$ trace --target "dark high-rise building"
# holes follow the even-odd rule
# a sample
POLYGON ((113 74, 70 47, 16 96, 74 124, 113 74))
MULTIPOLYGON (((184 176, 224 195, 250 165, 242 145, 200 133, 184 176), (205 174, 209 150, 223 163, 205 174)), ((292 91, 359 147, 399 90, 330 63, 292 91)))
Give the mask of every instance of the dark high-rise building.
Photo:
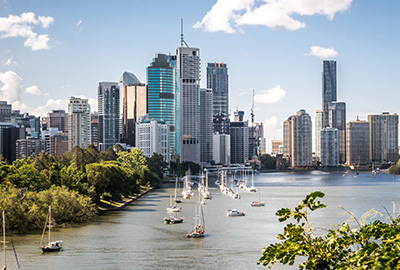
POLYGON ((213 112, 214 132, 217 132, 221 134, 229 133, 229 95, 228 72, 227 65, 223 63, 208 63, 206 72, 207 74, 207 88, 212 89, 213 91, 213 112))
POLYGON ((46 115, 48 115, 46 119, 47 121, 47 128, 58 128, 58 130, 63 132, 67 132, 68 128, 67 127, 67 115, 65 111, 66 110, 53 110, 46 115))
POLYGON ((213 123, 212 118, 213 118, 212 114, 213 94, 211 89, 200 89, 200 135, 201 145, 200 143, 201 157, 200 155, 201 162, 211 162, 213 159, 213 123))
POLYGON ((329 127, 338 129, 339 141, 339 162, 343 165, 346 161, 346 103, 342 102, 330 102, 328 105, 328 113, 327 111, 329 123, 328 121, 328 123, 329 127))
POLYGON ((105 151, 119 142, 120 126, 120 92, 119 87, 117 82, 100 82, 98 89, 98 103, 99 125, 99 147, 101 151, 105 151))
POLYGON ((336 61, 330 60, 324 60, 323 62, 322 83, 323 87, 322 98, 322 103, 324 114, 324 124, 322 128, 323 128, 328 125, 329 120, 328 117, 328 106, 330 102, 338 101, 337 100, 337 86, 336 65, 336 61))
POLYGON ((169 144, 169 152, 172 154, 176 153, 175 119, 175 70, 174 66, 170 61, 170 57, 164 54, 157 54, 153 61, 147 69, 147 104, 148 118, 160 121, 165 121, 169 126, 169 137, 170 135, 169 144))
POLYGON ((240 121, 242 122, 231 122, 230 128, 231 148, 231 164, 243 164, 248 161, 249 145, 249 128, 247 122, 240 121))

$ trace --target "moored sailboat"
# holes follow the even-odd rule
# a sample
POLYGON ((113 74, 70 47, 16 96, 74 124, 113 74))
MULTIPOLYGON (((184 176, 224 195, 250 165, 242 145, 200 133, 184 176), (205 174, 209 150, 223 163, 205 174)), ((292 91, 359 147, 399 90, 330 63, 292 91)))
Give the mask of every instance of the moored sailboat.
MULTIPOLYGON (((41 247, 43 252, 52 252, 59 251, 62 249, 63 241, 59 241, 61 240, 51 242, 51 205, 49 206, 48 221, 49 221, 48 226, 49 231, 48 232, 48 237, 49 241, 47 245, 41 247)), ((42 239, 43 241, 43 237, 45 230, 43 232, 42 239)), ((45 224, 46 225, 47 223, 47 219, 45 224)), ((41 242, 42 244, 42 241, 41 242)))
POLYGON ((204 237, 205 235, 205 226, 203 210, 202 205, 200 202, 198 205, 198 210, 195 209, 195 226, 191 232, 187 234, 187 237, 190 238, 197 238, 204 237))
POLYGON ((250 204, 252 205, 250 206, 257 207, 265 206, 265 203, 263 202, 261 202, 261 198, 260 187, 258 190, 259 199, 258 201, 254 201, 250 204))

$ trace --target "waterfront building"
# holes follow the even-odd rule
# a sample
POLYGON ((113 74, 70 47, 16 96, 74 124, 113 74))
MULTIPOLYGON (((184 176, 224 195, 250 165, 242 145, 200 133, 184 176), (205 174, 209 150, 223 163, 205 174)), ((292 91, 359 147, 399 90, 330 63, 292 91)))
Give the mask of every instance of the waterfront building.
POLYGON ((217 132, 221 134, 227 134, 229 131, 229 126, 230 122, 229 117, 229 78, 227 65, 223 63, 218 63, 208 63, 206 68, 207 84, 207 88, 212 89, 213 95, 213 114, 214 132, 217 132))
POLYGON ((39 156, 40 152, 44 151, 44 146, 42 140, 31 136, 29 136, 24 139, 18 139, 16 142, 16 159, 22 159, 25 157, 30 157, 34 155, 39 156))
POLYGON ((281 140, 271 140, 271 155, 277 156, 275 155, 280 154, 284 154, 279 151, 281 151, 279 147, 283 145, 283 141, 281 140))
POLYGON ((90 106, 88 102, 88 99, 84 99, 75 97, 70 97, 68 105, 68 150, 71 151, 76 145, 82 148, 88 147, 91 143, 91 125, 90 106))
POLYGON ((346 161, 346 103, 344 102, 330 102, 328 105, 328 109, 329 127, 336 128, 338 129, 339 135, 339 162, 343 165, 346 161))
POLYGON ((200 65, 199 48, 184 47, 182 43, 180 47, 177 48, 177 66, 180 72, 180 136, 181 140, 180 151, 180 162, 188 161, 200 163, 200 113, 199 108, 200 100, 199 102, 200 82, 200 65))
POLYGON ((143 151, 143 155, 150 158, 154 153, 162 154, 164 160, 168 163, 170 162, 170 157, 169 148, 170 144, 169 139, 170 139, 169 132, 169 125, 167 122, 163 121, 145 119, 140 122, 136 122, 136 147, 143 151))
POLYGON ((321 163, 323 167, 337 167, 339 164, 339 132, 337 128, 333 128, 327 127, 320 130, 321 146, 321 163))
POLYGON ((231 122, 230 128, 231 146, 231 164, 244 164, 248 161, 249 137, 249 130, 248 123, 243 121, 239 122, 231 122))
POLYGON ((98 88, 98 104, 99 126, 98 134, 99 142, 99 150, 104 151, 118 143, 120 138, 120 90, 117 82, 100 82, 98 88))
POLYGON ((388 112, 384 112, 381 114, 374 114, 368 115, 368 121, 370 124, 370 154, 371 162, 385 163, 392 162, 396 163, 399 159, 398 150, 398 114, 389 114, 388 112))
POLYGON ((212 89, 200 89, 200 161, 203 163, 207 163, 213 161, 213 120, 212 108, 213 100, 213 94, 212 89))
POLYGON ((136 123, 147 114, 147 89, 146 84, 140 82, 134 74, 128 72, 124 72, 119 82, 119 86, 122 94, 122 133, 121 142, 133 146, 135 145, 135 133, 136 123))
POLYGON ((164 121, 169 124, 170 129, 169 133, 170 139, 170 152, 172 155, 176 153, 176 134, 175 132, 176 128, 175 119, 176 121, 175 112, 175 97, 176 91, 175 74, 176 76, 175 67, 175 63, 171 63, 171 57, 164 54, 157 54, 153 61, 147 69, 147 110, 149 119, 152 119, 164 121))
POLYGON ((7 118, 8 119, 10 118, 12 109, 12 105, 11 104, 7 104, 7 101, 0 101, 0 122, 5 122, 7 118))
POLYGON ((231 136, 228 134, 220 134, 216 132, 216 133, 213 134, 213 159, 215 163, 216 164, 220 164, 224 165, 232 163, 231 162, 231 136))
POLYGON ((65 110, 52 110, 52 111, 48 113, 46 118, 47 126, 44 130, 48 128, 58 128, 58 130, 63 132, 67 132, 68 128, 67 127, 67 115, 65 112, 65 110))
POLYGON ((292 168, 307 168, 312 166, 312 125, 311 118, 307 112, 303 109, 298 111, 296 115, 290 116, 283 124, 283 133, 284 153, 285 157, 289 159, 289 163, 292 168))
POLYGON ((346 130, 347 135, 346 138, 346 164, 354 166, 357 165, 367 165, 371 163, 370 160, 370 123, 366 121, 362 121, 358 119, 357 120, 348 122, 346 130))
POLYGON ((323 110, 318 110, 316 111, 315 122, 315 134, 314 132, 315 138, 315 155, 317 160, 319 161, 321 157, 321 130, 325 127, 324 122, 324 114, 323 110))
POLYGON ((336 65, 336 61, 330 60, 323 60, 322 82, 323 91, 322 96, 322 108, 324 113, 323 128, 327 126, 329 122, 328 109, 328 105, 332 102, 337 101, 337 80, 336 65))

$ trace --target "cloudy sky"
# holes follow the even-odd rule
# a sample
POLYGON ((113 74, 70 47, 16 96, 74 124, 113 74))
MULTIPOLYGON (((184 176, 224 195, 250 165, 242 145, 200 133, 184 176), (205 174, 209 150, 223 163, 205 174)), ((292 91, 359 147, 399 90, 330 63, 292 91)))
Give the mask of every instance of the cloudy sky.
MULTIPOLYGON (((321 75, 323 58, 337 60, 338 76, 338 101, 347 102, 347 120, 353 120, 358 116, 366 120, 369 113, 380 113, 384 111, 399 113, 398 83, 400 70, 400 1, 346 0, 180 0, 59 1, 1 0, 0 4, 0 99, 13 104, 13 108, 43 116, 52 109, 65 109, 69 96, 89 97, 93 112, 97 110, 97 87, 99 81, 117 81, 125 70, 134 73, 142 82, 146 82, 146 69, 156 53, 174 54, 180 38, 180 19, 184 17, 185 39, 190 46, 200 48, 203 75, 208 62, 223 62, 228 65, 230 78, 230 104, 232 112, 238 108, 245 111, 245 117, 249 118, 254 88, 256 121, 263 122, 269 150, 271 139, 282 139, 282 122, 300 109, 305 109, 314 119, 316 110, 322 108, 321 75)), ((206 83, 204 75, 201 83, 204 87, 206 83)))

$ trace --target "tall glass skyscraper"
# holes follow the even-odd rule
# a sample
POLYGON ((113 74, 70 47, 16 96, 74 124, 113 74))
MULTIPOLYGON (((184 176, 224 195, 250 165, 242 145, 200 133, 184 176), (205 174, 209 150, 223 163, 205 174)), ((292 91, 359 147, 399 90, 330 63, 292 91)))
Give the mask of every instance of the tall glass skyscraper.
POLYGON ((221 134, 229 133, 229 93, 228 76, 228 72, 227 65, 223 63, 208 63, 206 72, 207 74, 207 88, 212 89, 213 91, 213 112, 214 132, 218 132, 221 134))
POLYGON ((175 75, 175 71, 174 64, 171 63, 170 57, 164 54, 157 54, 153 61, 147 69, 148 113, 149 119, 164 121, 169 125, 169 133, 170 153, 176 153, 175 118, 175 75))
POLYGON ((98 89, 98 103, 99 125, 99 147, 101 151, 106 151, 109 147, 113 147, 119 141, 120 127, 120 93, 119 88, 117 82, 100 82, 98 89))
POLYGON ((329 123, 328 112, 328 106, 330 102, 338 101, 337 100, 337 86, 336 65, 336 61, 330 60, 324 60, 323 62, 322 83, 323 87, 322 100, 322 108, 324 112, 324 123, 326 125, 322 127, 324 128, 329 123))

